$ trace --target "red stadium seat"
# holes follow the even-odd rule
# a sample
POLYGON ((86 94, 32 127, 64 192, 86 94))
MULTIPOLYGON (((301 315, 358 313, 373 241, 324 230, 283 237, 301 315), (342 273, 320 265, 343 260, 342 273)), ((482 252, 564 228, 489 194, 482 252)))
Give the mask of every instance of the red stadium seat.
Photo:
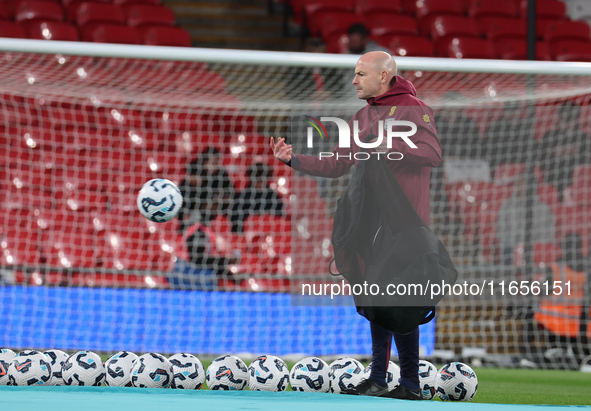
POLYGON ((11 13, 7 10, 3 3, 0 3, 0 21, 7 21, 11 19, 12 17, 11 13))
POLYGON ((378 0, 357 0, 355 10, 357 14, 368 15, 366 14, 376 12, 395 13, 400 14, 402 10, 402 4, 401 0, 392 0, 388 1, 378 0))
POLYGON ((89 157, 89 151, 84 149, 56 147, 52 149, 44 151, 41 161, 46 168, 55 168, 79 167, 81 168, 86 167, 87 163, 93 159, 89 157))
POLYGON ((102 43, 125 44, 142 44, 142 36, 140 31, 135 28, 113 24, 93 24, 82 29, 82 41, 102 43))
POLYGON ((108 0, 61 0, 62 3, 64 7, 68 8, 76 4, 85 3, 83 2, 102 3, 112 3, 112 1, 108 0))
POLYGON ((133 130, 141 130, 146 129, 146 126, 144 118, 145 114, 143 111, 123 108, 119 107, 109 107, 105 106, 94 110, 96 112, 97 116, 96 120, 99 124, 107 126, 110 130, 114 129, 114 131, 121 129, 126 130, 132 129, 133 130))
POLYGON ((475 224, 480 213, 494 213, 500 206, 505 199, 511 196, 513 189, 509 186, 483 182, 467 182, 463 183, 446 185, 446 191, 452 215, 449 217, 455 221, 458 216, 465 226, 464 234, 468 236, 472 236, 476 233, 476 228, 475 224))
POLYGON ((160 4, 160 0, 113 0, 112 3, 118 5, 122 6, 135 5, 158 5, 160 4))
POLYGON ((432 22, 431 37, 435 40, 457 37, 467 38, 468 37, 479 38, 480 36, 477 24, 475 20, 468 18, 456 16, 439 16, 432 22))
POLYGON ((440 57, 464 58, 485 59, 493 59, 497 57, 492 42, 477 38, 454 37, 437 41, 437 51, 440 57))
POLYGON ((56 170, 33 166, 32 167, 21 165, 20 167, 16 167, 11 169, 8 176, 10 184, 16 185, 18 187, 29 187, 52 188, 56 175, 56 170))
POLYGON ((517 176, 523 175, 526 170, 524 164, 516 163, 505 163, 507 164, 502 164, 497 167, 494 174, 494 184, 513 184, 515 181, 517 176))
POLYGON ((504 17, 513 18, 518 16, 519 12, 517 4, 512 0, 497 0, 493 2, 485 0, 473 0, 468 9, 468 13, 472 18, 495 17, 504 17))
POLYGON ((35 215, 37 227, 43 231, 51 231, 65 235, 73 233, 88 234, 95 232, 94 226, 89 214, 80 212, 76 212, 59 209, 55 210, 45 209, 40 209, 35 215))
POLYGON ((108 197, 105 195, 92 191, 85 191, 77 190, 69 191, 67 190, 63 192, 64 202, 61 206, 65 209, 72 211, 83 212, 87 212, 93 210, 107 209, 108 197))
POLYGON ((148 270, 152 268, 151 257, 142 239, 138 238, 132 232, 117 232, 108 230, 103 234, 98 235, 96 249, 98 262, 107 268, 121 270, 148 270))
POLYGON ((416 0, 401 0, 403 11, 405 14, 414 15, 416 14, 417 5, 416 4, 416 0))
POLYGON ((133 5, 125 7, 128 25, 132 27, 149 26, 159 25, 172 26, 175 24, 175 19, 174 12, 170 9, 166 7, 157 5, 133 5))
POLYGON ((573 177, 572 191, 573 199, 574 203, 578 205, 586 205, 591 204, 591 166, 584 165, 586 166, 579 166, 574 170, 573 177))
POLYGON ((350 12, 354 11, 355 5, 354 0, 309 0, 304 3, 303 8, 306 15, 309 20, 312 15, 319 13, 328 12, 336 12, 345 11, 350 12))
POLYGON ((8 230, 0 240, 0 265, 4 266, 21 265, 27 264, 30 265, 38 265, 41 260, 41 255, 38 248, 39 240, 38 232, 33 230, 18 229, 20 230, 8 230))
POLYGON ((18 186, 12 183, 7 190, 7 197, 3 199, 3 206, 9 208, 45 208, 50 209, 55 207, 61 200, 58 195, 51 190, 47 189, 42 189, 38 187, 34 187, 18 186))
POLYGON ((440 16, 453 16, 460 17, 464 16, 465 7, 462 0, 425 0, 420 2, 416 2, 416 15, 419 20, 419 27, 422 34, 427 36, 431 34, 432 24, 435 19, 440 16))
MULTIPOLYGON (((512 60, 527 60, 527 44, 526 40, 516 39, 502 39, 494 42, 494 47, 498 58, 512 60)), ((550 52, 546 43, 536 42, 536 60, 551 60, 550 52)))
POLYGON ((402 56, 425 57, 434 57, 434 46, 432 42, 425 37, 411 36, 394 36, 387 45, 392 52, 396 55, 402 56))
POLYGON ((371 22, 371 35, 379 44, 387 44, 389 39, 395 35, 407 35, 414 36, 418 35, 418 28, 416 20, 409 16, 380 13, 373 18, 368 20, 371 22))
POLYGON ((72 5, 68 12, 68 20, 75 23, 82 28, 83 27, 89 24, 97 23, 118 24, 126 24, 126 17, 123 9, 116 5, 86 2, 72 5))
POLYGON ((565 21, 565 20, 561 19, 551 18, 538 18, 536 21, 536 37, 541 40, 544 36, 549 27, 559 25, 565 21))
POLYGON ((178 153, 156 152, 147 152, 140 158, 136 159, 142 163, 137 163, 135 167, 141 166, 151 170, 151 172, 169 176, 168 179, 175 181, 185 174, 185 170, 188 159, 185 155, 178 153))
MULTIPOLYGON (((565 17, 566 9, 566 5, 562 1, 556 0, 536 0, 536 18, 558 18, 562 19, 565 17)), ((523 0, 520 5, 521 13, 521 18, 526 18, 527 14, 527 0, 523 0)))
POLYGON ((23 29, 19 24, 9 21, 0 21, 0 37, 9 38, 27 38, 23 29))
POLYGON ((509 38, 527 39, 527 25, 524 20, 511 18, 496 18, 489 18, 481 20, 481 27, 482 33, 490 40, 499 40, 509 38))
POLYGON ((544 266, 551 263, 558 261, 562 255, 562 251, 560 247, 552 243, 534 243, 532 249, 533 259, 533 263, 539 266, 544 266))
POLYGON ((64 12, 60 4, 46 1, 27 0, 21 2, 18 6, 15 17, 16 21, 36 20, 51 21, 64 21, 64 12))
POLYGON ((545 41, 570 40, 577 40, 590 41, 590 33, 591 33, 589 25, 585 22, 581 21, 565 21, 559 22, 551 21, 551 23, 546 25, 543 37, 545 41))
POLYGON ((69 41, 79 41, 79 36, 77 28, 70 24, 61 22, 49 21, 32 21, 32 22, 24 24, 27 38, 31 39, 46 40, 69 41))
POLYGON ((143 44, 147 45, 162 46, 185 47, 191 47, 192 45, 190 34, 184 29, 176 27, 152 26, 153 27, 148 27, 142 30, 143 34, 143 44))
POLYGON ((108 184, 110 176, 109 172, 100 172, 84 169, 66 169, 59 173, 57 180, 54 180, 54 185, 60 188, 71 191, 93 191, 98 192, 103 190, 108 184))
POLYGON ((207 147, 213 146, 220 151, 222 151, 222 147, 221 142, 218 136, 207 134, 200 132, 183 132, 181 133, 174 133, 176 150, 181 154, 189 156, 193 154, 197 154, 205 151, 207 147))
POLYGON ((321 35, 324 39, 336 34, 346 33, 349 28, 352 24, 362 22, 362 17, 351 12, 340 11, 338 12, 321 12, 309 17, 308 22, 308 26, 313 36, 317 36, 321 35))
POLYGON ((40 216, 44 210, 32 208, 0 208, 0 238, 9 231, 18 231, 22 230, 29 231, 33 231, 37 230, 40 216))
POLYGON ((591 62, 591 41, 572 41, 566 40, 564 41, 557 41, 552 43, 550 49, 555 60, 560 61, 574 61, 591 62))
POLYGON ((416 6, 415 10, 417 17, 422 18, 431 16, 450 15, 455 15, 460 16, 464 15, 465 10, 465 6, 462 0, 423 0, 419 2, 416 2, 416 6))
POLYGON ((77 230, 72 232, 64 233, 57 231, 48 230, 43 232, 42 237, 42 243, 43 254, 46 260, 46 264, 56 267, 62 268, 89 267, 93 267, 96 265, 95 260, 95 252, 92 235, 89 233, 82 233, 77 230))

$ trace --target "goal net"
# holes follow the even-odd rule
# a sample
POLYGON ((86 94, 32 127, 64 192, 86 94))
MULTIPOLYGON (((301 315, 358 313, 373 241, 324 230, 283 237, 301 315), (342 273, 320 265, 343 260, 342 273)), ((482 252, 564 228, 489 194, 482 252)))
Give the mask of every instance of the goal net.
MULTIPOLYGON (((331 229, 337 201, 347 189, 350 173, 334 179, 307 176, 294 171, 271 156, 270 137, 290 137, 293 111, 311 116, 362 106, 351 83, 356 57, 313 54, 216 51, 101 45, 2 40, 0 58, 0 232, 2 313, 0 322, 5 330, 0 345, 15 347, 115 350, 188 351, 207 354, 234 352, 334 355, 344 353, 367 355, 371 349, 368 323, 347 306, 292 307, 288 296, 295 277, 319 284, 334 283, 327 269, 332 258, 331 229), (137 193, 146 181, 163 177, 178 184, 186 199, 180 217, 168 223, 151 223, 137 212, 137 193)), ((399 58, 399 75, 413 82, 419 98, 432 107, 443 152, 442 164, 431 170, 431 229, 444 242, 458 269, 462 290, 442 300, 435 321, 423 329, 422 355, 495 365, 553 368, 576 368, 589 349, 589 252, 591 232, 590 89, 591 68, 575 63, 541 63, 399 58)), ((336 140, 320 139, 319 143, 330 153, 336 140)))

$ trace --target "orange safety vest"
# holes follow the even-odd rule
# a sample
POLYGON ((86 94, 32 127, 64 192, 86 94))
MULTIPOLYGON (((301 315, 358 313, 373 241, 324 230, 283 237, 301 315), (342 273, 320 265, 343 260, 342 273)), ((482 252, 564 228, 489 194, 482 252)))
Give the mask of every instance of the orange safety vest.
MULTIPOLYGON (((563 291, 561 295, 551 295, 542 299, 534 317, 538 323, 554 334, 566 337, 575 338, 579 336, 580 323, 580 319, 584 296, 584 292, 587 274, 583 272, 579 272, 575 271, 563 263, 559 264, 554 263, 550 265, 553 273, 553 280, 549 287, 550 294, 553 290, 554 281, 559 281, 563 291), (567 295, 567 290, 564 284, 570 280, 570 295, 567 295)), ((591 338, 591 327, 587 327, 587 337, 591 338)))

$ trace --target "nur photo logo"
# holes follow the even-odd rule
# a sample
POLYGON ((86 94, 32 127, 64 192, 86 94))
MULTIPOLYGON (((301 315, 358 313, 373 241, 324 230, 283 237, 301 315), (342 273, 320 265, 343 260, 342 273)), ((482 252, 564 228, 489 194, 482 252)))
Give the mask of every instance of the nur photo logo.
MULTIPOLYGON (((384 120, 379 120, 378 125, 379 133, 376 140, 372 142, 362 142, 359 135, 365 131, 360 129, 358 120, 354 120, 353 125, 353 138, 354 142, 358 147, 367 149, 376 148, 382 144, 384 137, 386 138, 388 150, 392 148, 392 138, 400 138, 412 149, 418 149, 409 137, 413 136, 417 130, 416 124, 410 121, 400 120, 388 119, 384 124, 384 120), (393 130, 394 127, 406 127, 409 129, 403 131, 397 130, 393 130), (386 131, 386 135, 384 136, 384 131, 386 131)), ((314 128, 323 140, 325 135, 328 140, 328 134, 322 122, 331 121, 337 125, 339 137, 338 144, 340 148, 351 148, 350 139, 351 133, 349 125, 345 120, 337 117, 321 117, 320 121, 313 117, 304 115, 304 117, 314 121, 305 121, 313 127, 307 127, 307 148, 313 148, 314 132, 314 128)))

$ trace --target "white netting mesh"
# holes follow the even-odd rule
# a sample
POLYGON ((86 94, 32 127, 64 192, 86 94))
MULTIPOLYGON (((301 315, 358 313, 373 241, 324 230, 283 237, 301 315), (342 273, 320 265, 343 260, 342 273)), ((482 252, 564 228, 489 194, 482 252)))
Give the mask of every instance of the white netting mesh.
MULTIPOLYGON (((16 53, 1 54, 0 107, 0 225, 3 281, 8 284, 70 286, 175 288, 271 291, 289 291, 292 258, 299 258, 307 272, 326 282, 327 266, 332 256, 330 233, 336 201, 347 187, 348 177, 328 181, 294 174, 270 155, 269 136, 287 135, 290 109, 295 102, 315 108, 351 104, 351 69, 161 61, 16 53), (191 163, 197 180, 194 196, 204 196, 183 213, 183 223, 150 224, 136 212, 135 197, 142 184, 155 176, 173 180, 187 191, 186 170, 191 163), (215 234, 215 245, 196 241, 194 246, 212 255, 196 257, 201 263, 208 258, 215 275, 204 278, 179 262, 192 257, 183 251, 182 228, 207 214, 208 198, 214 198, 220 208, 209 226, 215 234), (203 160, 212 147, 217 149, 221 174, 212 178, 215 160, 203 160), (262 181, 256 194, 250 178, 262 181)), ((458 267, 462 282, 502 281, 556 279, 565 264, 570 271, 562 277, 581 283, 579 272, 589 272, 587 261, 591 232, 589 76, 533 75, 440 72, 433 69, 398 73, 413 82, 420 98, 433 107, 444 154, 443 164, 432 172, 432 229, 443 240, 458 267), (567 247, 562 247, 566 235, 578 233, 581 240, 571 237, 567 247)), ((484 347, 489 354, 486 359, 509 365, 524 355, 547 366, 570 364, 568 348, 574 348, 573 359, 588 348, 582 327, 589 294, 581 294, 568 302, 575 325, 541 297, 500 295, 497 288, 494 296, 456 297, 444 300, 438 312, 435 348, 460 353, 467 347, 484 347), (566 351, 547 358, 541 355, 558 346, 566 351), (552 314, 542 318, 543 307, 552 314)))

